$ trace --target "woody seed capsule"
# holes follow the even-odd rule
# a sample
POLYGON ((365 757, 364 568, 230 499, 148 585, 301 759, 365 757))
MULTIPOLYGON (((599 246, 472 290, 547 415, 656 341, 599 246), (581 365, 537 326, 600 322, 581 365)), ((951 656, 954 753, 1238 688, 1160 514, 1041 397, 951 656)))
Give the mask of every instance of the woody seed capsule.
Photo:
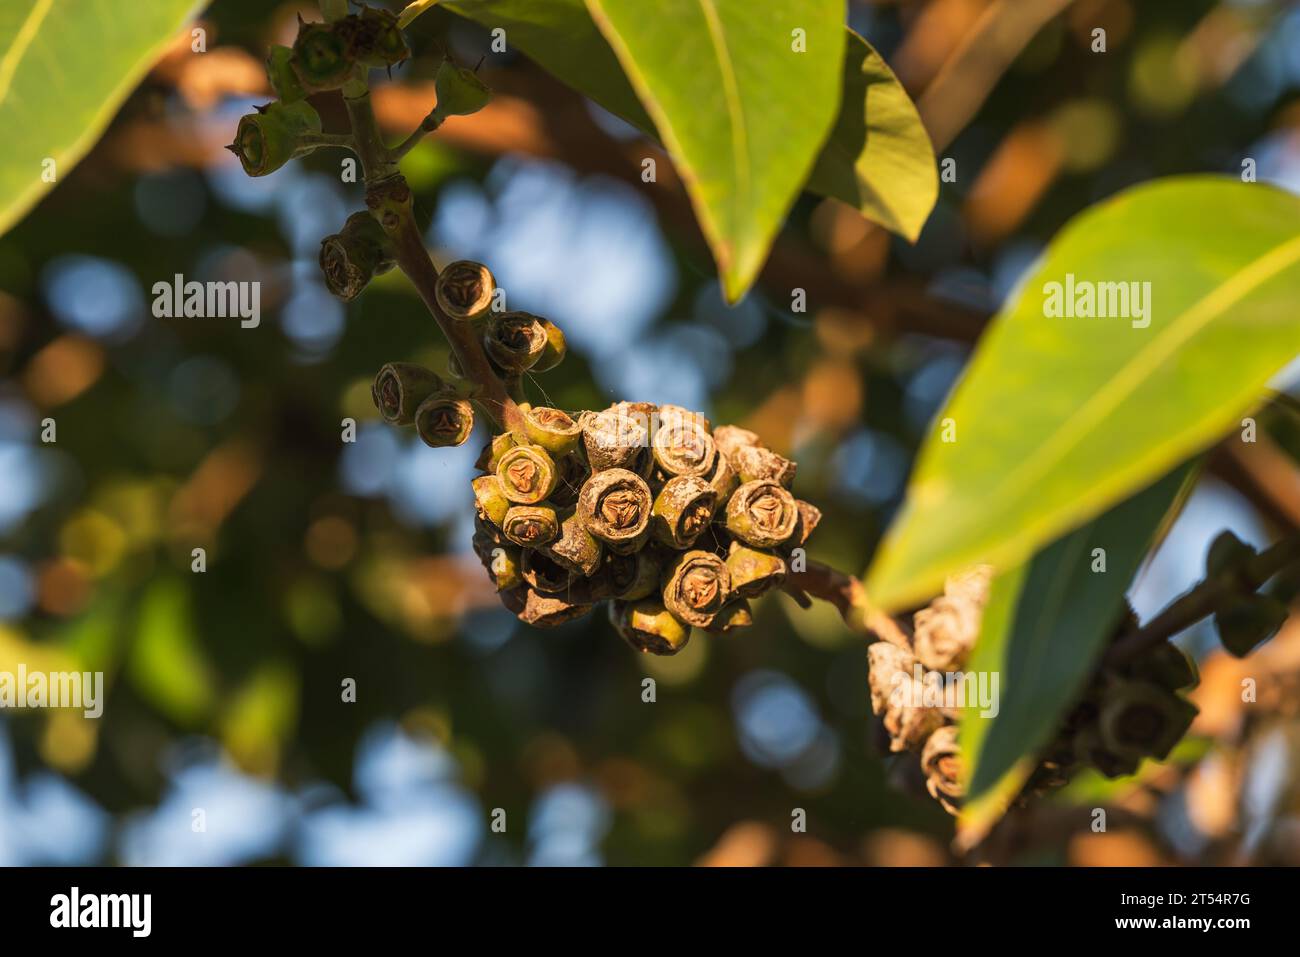
POLYGON ((559 520, 554 508, 544 505, 531 506, 515 505, 509 508, 501 524, 502 530, 507 539, 521 546, 530 547, 538 547, 552 541, 559 533, 559 520))
POLYGON ((702 479, 689 476, 677 476, 667 481, 654 500, 651 523, 652 535, 661 543, 678 550, 689 548, 710 524, 716 506, 716 492, 702 479))
POLYGON ((558 409, 547 407, 533 407, 524 411, 524 426, 528 441, 543 448, 554 456, 566 455, 576 448, 581 437, 581 428, 568 414, 558 409))
POLYGON ((491 305, 495 289, 494 279, 487 267, 480 263, 464 260, 451 263, 439 274, 435 287, 435 297, 438 305, 449 318, 460 321, 471 321, 487 313, 491 305))
POLYGON ((754 480, 742 484, 731 496, 726 508, 726 525, 729 531, 744 543, 756 548, 775 548, 786 542, 793 535, 798 519, 798 510, 794 499, 784 487, 772 480, 754 480))
POLYGON ((677 557, 667 570, 663 590, 664 606, 676 617, 689 624, 700 627, 708 627, 728 600, 731 590, 729 572, 726 564, 716 555, 700 550, 691 550, 677 557))
POLYGON ((414 421, 418 435, 428 445, 435 448, 459 446, 467 440, 473 428, 474 414, 470 403, 450 390, 442 390, 427 397, 416 410, 414 421))
POLYGON ((611 623, 626 642, 638 651, 660 655, 674 655, 687 645, 690 635, 690 627, 673 616, 660 602, 653 598, 648 598, 633 602, 611 601, 609 612, 611 623))
POLYGON ((372 385, 372 398, 383 419, 391 425, 409 425, 414 422, 417 409, 426 398, 443 388, 442 380, 430 370, 416 364, 399 362, 385 364, 379 371, 372 385))
POLYGON ((488 356, 499 368, 508 372, 519 373, 531 369, 542 356, 547 344, 547 332, 539 318, 523 312, 511 312, 491 316, 484 335, 484 348, 488 356))
POLYGON ((512 504, 504 495, 499 478, 493 474, 476 477, 471 483, 475 495, 476 513, 483 519, 500 528, 512 504))
POLYGON ((498 458, 497 475, 501 482, 503 492, 508 499, 519 504, 536 504, 549 497, 556 487, 557 471, 553 461, 541 447, 530 445, 515 445, 503 452, 498 458))
POLYGON ((583 485, 578 498, 577 513, 580 520, 591 534, 615 547, 626 546, 633 550, 643 542, 650 519, 653 502, 649 488, 639 476, 627 470, 615 468, 593 473, 583 485))

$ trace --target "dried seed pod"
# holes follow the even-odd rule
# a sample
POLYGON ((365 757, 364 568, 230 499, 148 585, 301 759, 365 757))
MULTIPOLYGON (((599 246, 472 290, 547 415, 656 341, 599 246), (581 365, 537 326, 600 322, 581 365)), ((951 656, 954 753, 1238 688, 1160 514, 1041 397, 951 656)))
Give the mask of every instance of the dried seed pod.
POLYGON ((290 103, 274 102, 240 118, 234 142, 226 147, 237 156, 246 175, 256 177, 267 175, 279 169, 292 159, 308 151, 310 147, 303 142, 305 134, 321 132, 321 122, 314 108, 305 101, 290 103))
POLYGON ((497 527, 501 527, 510 508, 511 504, 504 494, 500 481, 496 475, 483 475, 475 478, 471 483, 475 498, 475 504, 477 515, 484 520, 490 522, 497 527))
POLYGON ((341 88, 356 67, 356 59, 345 30, 329 23, 317 22, 305 22, 300 20, 290 59, 291 65, 305 91, 312 93, 341 88))
POLYGON ((1162 761, 1189 727, 1199 710, 1184 698, 1155 685, 1133 681, 1113 680, 1107 685, 1097 724, 1101 740, 1107 750, 1121 757, 1151 756, 1162 761))
POLYGON ((654 500, 651 523, 652 535, 661 543, 678 550, 689 548, 710 524, 716 506, 716 492, 700 478, 688 476, 676 476, 666 482, 654 500))
POLYGON ((471 321, 487 313, 491 306, 496 286, 492 274, 484 264, 465 260, 450 263, 439 275, 435 287, 435 296, 438 305, 449 318, 459 321, 471 321))
POLYGON ((752 549, 733 541, 726 561, 732 589, 738 595, 744 597, 757 597, 772 588, 780 586, 786 578, 786 565, 783 559, 774 553, 752 549))
POLYGON ((674 616, 689 624, 700 627, 709 626, 730 597, 731 587, 727 564, 718 556, 702 550, 691 550, 677 557, 666 570, 663 591, 663 604, 674 616))
POLYGON ((602 552, 601 543, 593 537, 575 512, 571 512, 564 519, 560 526, 558 537, 547 549, 548 554, 559 563, 584 576, 590 577, 599 569, 602 552))
POLYGON ((726 512, 726 526, 732 534, 746 544, 756 548, 776 548, 788 541, 794 533, 799 515, 795 500, 783 486, 772 480, 751 480, 740 485, 728 501, 726 512))
POLYGON ((872 712, 880 717, 884 715, 893 701, 893 695, 899 681, 898 675, 912 676, 917 661, 909 651, 888 642, 881 641, 870 644, 867 649, 869 668, 868 678, 871 695, 872 712))
POLYGON ((591 474, 583 485, 578 497, 577 512, 580 521, 593 536, 609 544, 616 550, 635 550, 644 542, 654 503, 650 490, 643 479, 628 470, 613 468, 591 474))
POLYGON ((592 610, 592 605, 553 594, 544 594, 525 586, 502 594, 503 604, 524 623, 540 627, 554 627, 585 615, 592 610))
POLYGON ((1150 681, 1170 691, 1177 691, 1195 686, 1199 681, 1198 669, 1195 661, 1179 648, 1167 641, 1147 650, 1126 664, 1123 673, 1129 677, 1150 681))
POLYGON ((436 105, 428 125, 435 130, 450 116, 472 114, 482 109, 491 100, 491 91, 473 71, 458 67, 448 59, 442 62, 435 78, 436 105))
POLYGON ((727 633, 740 628, 748 627, 753 624, 752 613, 748 601, 742 597, 729 602, 720 610, 706 630, 712 633, 727 633))
POLYGON ((422 402, 431 395, 443 389, 443 382, 434 372, 416 364, 399 362, 385 364, 379 371, 372 385, 372 398, 376 407, 385 421, 395 425, 411 425, 415 420, 416 412, 422 402))
POLYGON ((513 435, 507 432, 495 435, 484 447, 475 463, 475 468, 484 472, 495 473, 501 455, 516 444, 513 435))
POLYGON ((927 669, 942 672, 958 670, 972 651, 979 634, 984 606, 987 601, 992 573, 991 566, 978 565, 946 579, 945 594, 914 615, 913 651, 927 669))
POLYGON ((665 404, 658 407, 657 412, 660 428, 672 424, 684 425, 688 427, 697 427, 706 432, 711 432, 711 423, 709 419, 700 413, 681 406, 670 404, 665 404))
POLYGON ((427 397, 417 408, 414 421, 418 435, 428 445, 435 448, 459 446, 467 440, 473 428, 474 420, 473 408, 469 402, 450 390, 442 390, 427 397))
POLYGON ((610 620, 616 630, 625 641, 638 651, 660 655, 674 655, 686 645, 690 636, 691 627, 674 617, 659 601, 653 598, 647 598, 634 602, 613 601, 610 605, 610 620))
POLYGON ((557 471, 557 485, 551 496, 551 500, 558 506, 568 507, 576 505, 581 489, 590 472, 579 451, 555 459, 557 471))
POLYGON ((535 590, 546 594, 568 593, 575 577, 573 569, 557 561, 554 557, 542 550, 524 549, 522 553, 521 569, 524 580, 535 590))
POLYGON ((612 597, 619 600, 634 601, 656 594, 659 590, 661 564, 654 550, 646 548, 627 555, 610 552, 605 557, 605 567, 612 597))
POLYGON ((514 505, 509 508, 501 524, 502 530, 507 539, 521 546, 535 548, 550 542, 559 534, 560 521, 554 509, 550 506, 543 504, 534 506, 514 505))
POLYGON ((951 814, 958 814, 965 792, 961 777, 961 753, 958 741, 958 730, 956 725, 946 725, 935 730, 929 737, 922 752, 921 764, 929 793, 951 814))
POLYGON ((554 456, 566 455, 574 451, 581 437, 581 428, 568 414, 561 410, 548 407, 532 407, 524 411, 524 426, 527 437, 530 442, 543 448, 554 456))
POLYGON ((716 450, 712 438, 700 422, 680 416, 675 416, 667 421, 661 419, 652 441, 652 449, 655 462, 668 476, 690 476, 707 479, 713 472, 716 450))
POLYGON ((801 499, 796 499, 796 506, 798 517, 794 531, 783 547, 788 549, 804 546, 821 521, 822 513, 817 507, 801 499))
POLYGON ((543 373, 549 371, 559 365, 567 353, 567 345, 565 337, 561 329, 554 323, 545 319, 540 319, 546 335, 546 341, 540 357, 532 367, 532 371, 536 373, 543 373))
POLYGON ((587 459, 593 471, 600 471, 608 469, 625 469, 635 472, 639 471, 643 462, 642 457, 649 443, 647 428, 639 419, 615 408, 601 412, 585 412, 579 418, 587 459))
POLYGON ((328 290, 335 296, 346 302, 355 299, 374 277, 390 270, 395 264, 390 240, 383 228, 367 210, 351 214, 340 233, 324 237, 321 243, 319 262, 328 290))
POLYGON ((488 356, 500 369, 513 373, 521 373, 532 368, 542 356, 547 344, 547 332, 541 319, 526 312, 509 312, 491 315, 483 339, 484 348, 488 356))
POLYGON ((796 463, 766 448, 756 446, 742 446, 736 449, 733 456, 733 463, 743 483, 758 481, 769 481, 776 482, 788 489, 792 486, 797 468, 796 463))
POLYGON ((496 529, 486 525, 482 520, 477 520, 475 533, 472 538, 472 546, 491 578, 498 591, 506 591, 523 584, 521 561, 522 557, 520 549, 507 543, 496 529))
POLYGON ((734 457, 737 450, 742 447, 749 446, 756 446, 759 442, 759 436, 752 431, 732 425, 723 425, 713 430, 712 436, 719 452, 734 463, 734 457))
POLYGON ((514 445, 499 456, 496 473, 501 481, 504 494, 513 502, 521 504, 536 504, 548 498, 555 489, 558 478, 558 473, 554 463, 544 449, 533 445, 514 445))

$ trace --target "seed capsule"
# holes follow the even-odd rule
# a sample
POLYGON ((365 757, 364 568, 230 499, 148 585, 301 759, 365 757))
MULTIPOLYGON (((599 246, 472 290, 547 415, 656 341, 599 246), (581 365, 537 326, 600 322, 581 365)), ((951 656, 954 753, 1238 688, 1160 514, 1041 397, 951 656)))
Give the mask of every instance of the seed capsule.
POLYGON ((377 67, 393 66, 409 58, 411 51, 398 24, 398 17, 389 11, 374 7, 364 7, 360 15, 350 15, 341 22, 359 61, 368 66, 377 67))
POLYGON ((476 512, 479 517, 498 527, 502 526, 511 504, 505 496, 499 479, 494 474, 477 477, 471 482, 475 497, 476 512))
POLYGON ((581 428, 568 414, 558 409, 547 407, 533 407, 524 411, 524 426, 527 437, 530 442, 545 449, 554 456, 567 455, 576 449, 581 436, 581 428))
POLYGON ((475 469, 486 472, 495 472, 501 455, 516 444, 513 437, 510 433, 502 433, 494 436, 484 447, 475 463, 475 469))
POLYGON ((787 550, 805 545, 821 521, 822 513, 817 507, 803 500, 796 500, 796 507, 798 517, 794 531, 784 546, 787 550))
POLYGON ((621 600, 634 601, 658 593, 661 568, 661 564, 656 554, 650 549, 642 549, 634 553, 623 555, 611 552, 606 555, 605 567, 610 586, 611 597, 621 600))
POLYGON ((444 389, 427 397, 417 408, 414 423, 420 438, 428 445, 433 448, 459 446, 464 443, 471 433, 474 422, 473 408, 470 403, 453 392, 444 389))
POLYGON ((414 422, 417 409, 426 398, 443 388, 442 380, 430 370, 416 364, 399 362, 386 364, 381 368, 372 385, 372 398, 383 419, 391 425, 409 425, 414 422))
POLYGON ((792 485, 796 471, 796 463, 760 446, 741 446, 734 451, 734 464, 742 482, 765 481, 776 482, 788 489, 792 485))
POLYGON ((475 532, 472 538, 472 547, 486 569, 498 591, 506 591, 523 584, 520 549, 507 543, 498 530, 478 518, 475 523, 475 532))
POLYGON ((706 479, 712 474, 716 452, 713 440, 700 422, 679 416, 675 416, 667 420, 660 419, 660 425, 652 440, 653 453, 656 464, 669 476, 692 476, 706 479))
POLYGON ((558 506, 567 507, 576 505, 581 488, 590 473, 579 452, 573 452, 555 459, 557 471, 557 485, 551 496, 551 500, 558 506))
POLYGON ((663 544, 678 550, 689 548, 710 524, 716 506, 716 493, 703 479, 687 476, 677 476, 667 481, 654 500, 651 523, 652 535, 663 544))
POLYGON ((435 79, 437 100, 430 125, 435 129, 452 115, 468 115, 478 112, 490 102, 492 92, 473 71, 455 66, 450 60, 443 60, 435 79))
POLYGON ((640 477, 624 469, 609 469, 592 474, 583 485, 578 497, 577 512, 580 521, 592 535, 619 550, 634 550, 644 542, 653 506, 653 500, 648 486, 640 477))
POLYGON ((522 573, 525 581, 534 589, 543 593, 551 594, 568 592, 575 579, 574 572, 568 567, 556 561, 553 557, 541 550, 525 549, 522 554, 522 573))
POLYGON ((304 100, 288 104, 275 102, 241 118, 238 125, 235 142, 226 147, 238 157, 245 173, 253 178, 270 174, 310 148, 302 143, 305 134, 319 133, 321 129, 320 119, 313 107, 304 100))
POLYGON ((525 312, 509 312, 491 315, 484 336, 484 347, 488 356, 499 368, 508 372, 519 373, 531 369, 542 356, 547 344, 547 332, 540 319, 525 312))
POLYGON ((755 480, 743 483, 733 494, 726 508, 726 525, 729 531, 744 543, 756 548, 775 548, 786 542, 793 535, 798 519, 798 511, 793 498, 787 490, 773 480, 755 480))
POLYGON ((1176 691, 1192 687, 1200 681, 1195 661, 1179 648, 1167 641, 1145 651, 1128 663, 1124 670, 1126 676, 1153 682, 1170 691, 1176 691))
POLYGON ((1140 682, 1115 680, 1108 685, 1097 723, 1101 739, 1106 749, 1121 757, 1152 757, 1162 761, 1186 731, 1197 713, 1197 708, 1185 699, 1156 686, 1140 682))
POLYGON ((502 594, 503 604, 524 623, 544 628, 556 626, 583 616, 592 610, 592 604, 572 601, 565 597, 552 594, 543 594, 529 587, 521 587, 502 594))
POLYGON ((702 414, 678 405, 665 404, 658 407, 656 411, 661 428, 673 424, 699 428, 706 432, 711 432, 711 421, 702 414))
POLYGON ((720 453, 715 456, 715 461, 712 473, 708 478, 709 485, 714 490, 716 497, 715 513, 718 509, 723 508, 740 483, 739 477, 726 456, 720 453))
POLYGON ((553 507, 543 505, 531 506, 515 505, 509 508, 501 524, 502 530, 507 539, 521 546, 536 548, 554 540, 559 532, 559 519, 553 507))
POLYGON ((390 239, 371 214, 363 211, 351 214, 340 233, 331 235, 322 240, 319 261, 329 292, 344 301, 354 300, 375 275, 380 275, 392 269, 395 264, 390 239))
POLYGON ((342 88, 357 63, 344 29, 336 29, 333 24, 317 22, 304 22, 300 20, 298 33, 293 46, 290 63, 305 91, 313 93, 342 88))
POLYGON ((1276 635, 1289 616, 1289 608, 1282 602, 1268 595, 1253 594, 1232 596, 1224 601, 1214 614, 1214 623, 1224 647, 1235 657, 1245 657, 1256 647, 1276 635))
POLYGON ((706 630, 712 633, 725 634, 740 628, 749 627, 753 622, 751 609, 748 601, 743 598, 737 598, 727 603, 715 617, 706 630))
POLYGON ((760 437, 754 432, 732 425, 722 425, 712 431, 712 436, 716 446, 721 454, 729 459, 733 459, 736 452, 740 447, 757 445, 760 437))
POLYGON ((578 418, 583 434, 583 444, 591 469, 597 472, 609 469, 626 469, 634 472, 638 471, 642 463, 642 456, 648 446, 648 431, 638 420, 619 411, 611 409, 601 412, 585 412, 578 418))
POLYGON ((700 627, 709 627, 730 596, 731 586, 727 564, 714 554, 700 550, 691 550, 677 557, 667 570, 663 590, 663 604, 674 616, 689 624, 700 627))
POLYGON ((562 331, 557 325, 546 319, 540 319, 546 335, 546 342, 541 355, 532 367, 532 371, 536 373, 543 373, 549 371, 559 365, 567 353, 567 345, 565 337, 562 331))
POLYGON ((610 621, 622 638, 637 651, 660 655, 674 655, 686 645, 690 636, 690 627, 676 618, 659 602, 651 597, 634 602, 615 601, 610 604, 610 621))
POLYGON ((958 741, 958 726, 946 725, 935 730, 929 737, 922 752, 921 767, 926 776, 927 790, 950 814, 958 814, 965 794, 961 770, 961 753, 958 741))
POLYGON ((301 101, 307 94, 291 64, 292 48, 282 45, 273 45, 266 61, 267 75, 279 101, 286 104, 301 101))
POLYGON ((602 555, 601 543, 592 536, 575 513, 569 513, 560 526, 558 537, 547 549, 548 554, 559 563, 584 576, 592 576, 599 568, 602 555))
POLYGON ((465 260, 450 263, 439 275, 435 287, 435 297, 438 305, 449 318, 459 321, 470 321, 486 314, 491 306, 496 286, 492 274, 484 264, 465 260))
POLYGON ((784 582, 786 575, 786 564, 778 555, 749 548, 733 541, 726 562, 733 592, 743 597, 756 597, 784 582))
POLYGON ((556 487, 557 471, 553 461, 543 448, 531 445, 515 445, 503 452, 498 458, 497 475, 501 482, 504 494, 513 502, 521 504, 535 504, 549 497, 556 487))

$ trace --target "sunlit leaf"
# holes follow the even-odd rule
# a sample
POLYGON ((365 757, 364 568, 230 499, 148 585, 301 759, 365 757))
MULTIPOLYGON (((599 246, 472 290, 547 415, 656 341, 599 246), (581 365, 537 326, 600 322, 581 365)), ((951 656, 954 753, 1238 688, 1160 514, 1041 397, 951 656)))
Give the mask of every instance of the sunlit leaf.
POLYGON ((440 1, 438 0, 416 0, 403 9, 399 17, 398 24, 400 28, 405 28, 419 16, 433 7, 440 1))

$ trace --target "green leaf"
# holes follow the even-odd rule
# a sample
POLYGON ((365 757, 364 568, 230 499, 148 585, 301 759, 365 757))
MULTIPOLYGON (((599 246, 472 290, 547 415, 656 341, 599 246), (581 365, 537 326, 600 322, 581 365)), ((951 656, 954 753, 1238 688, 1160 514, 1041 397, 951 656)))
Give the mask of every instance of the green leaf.
POLYGON ((812 168, 838 110, 845 33, 843 0, 768 0, 757 17, 751 0, 659 0, 650 16, 642 0, 587 0, 588 10, 618 58, 679 169, 719 268, 727 298, 737 300, 749 289, 766 259, 770 245, 812 168))
POLYGON ((436 5, 440 0, 416 0, 403 9, 399 17, 398 26, 403 29, 409 26, 416 18, 436 5))
POLYGON ((1267 382, 1300 352, 1300 325, 1293 314, 1300 287, 1300 198, 1269 187, 1216 177, 1172 178, 1132 189, 1082 214, 1061 232, 1012 305, 997 316, 919 457, 904 506, 876 556, 866 584, 874 602, 887 610, 915 603, 938 591, 946 574, 981 561, 1005 570, 1211 444, 1239 424, 1241 415, 1262 400, 1267 382), (1045 307, 1052 283, 1065 284, 1068 274, 1085 283, 1150 283, 1147 320, 1122 318, 1048 318, 1045 307))
POLYGON ((968 825, 996 817, 1023 783, 1039 751, 1050 742, 1067 710, 1074 704, 1120 618, 1125 593, 1181 490, 1188 488, 1191 467, 1185 465, 1093 521, 1053 543, 1028 562, 994 578, 977 645, 966 670, 999 675, 997 713, 985 717, 977 707, 962 712, 960 738, 966 774, 969 810, 963 809, 968 825), (1104 571, 1099 570, 1097 549, 1103 549, 1104 571))
POLYGON ((96 142, 120 106, 182 26, 205 4, 194 0, 155 0, 127 3, 81 3, 50 0, 6 0, 0 7, 0 129, 5 130, 6 144, 0 159, 0 235, 27 213, 51 187, 46 160, 53 160, 55 182, 63 180, 96 142))
MULTIPOLYGON (((846 202, 868 217, 911 240, 918 234, 937 197, 937 175, 932 148, 909 97, 881 57, 859 35, 847 30, 838 114, 807 181, 807 189, 846 202)), ((526 53, 547 71, 650 136, 657 136, 654 124, 625 75, 617 57, 591 19, 582 0, 443 0, 442 6, 489 28, 504 27, 510 45, 526 53)))
POLYGON ((850 30, 844 61, 843 89, 839 116, 806 186, 809 190, 847 202, 869 218, 911 241, 915 241, 937 201, 939 180, 931 142, 913 102, 881 56, 862 38, 850 30))

